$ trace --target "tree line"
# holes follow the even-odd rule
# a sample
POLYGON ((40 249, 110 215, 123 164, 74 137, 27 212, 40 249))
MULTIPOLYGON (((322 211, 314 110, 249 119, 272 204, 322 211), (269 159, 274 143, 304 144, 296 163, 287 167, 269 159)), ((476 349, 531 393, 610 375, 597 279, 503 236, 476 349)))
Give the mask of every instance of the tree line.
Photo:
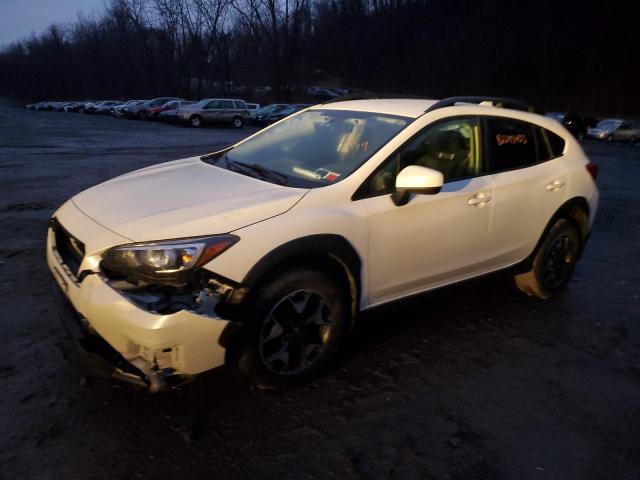
POLYGON ((268 100, 295 100, 307 85, 341 86, 391 94, 402 94, 438 98, 463 94, 506 96, 526 99, 546 109, 568 110, 605 115, 632 115, 640 113, 640 95, 638 91, 638 44, 633 3, 610 1, 604 9, 601 1, 574 2, 551 0, 331 0, 110 0, 99 16, 81 17, 71 25, 52 25, 45 33, 13 43, 0 51, 0 93, 22 99, 144 98, 171 94, 193 99, 214 94, 230 94, 234 87, 272 86, 268 100))

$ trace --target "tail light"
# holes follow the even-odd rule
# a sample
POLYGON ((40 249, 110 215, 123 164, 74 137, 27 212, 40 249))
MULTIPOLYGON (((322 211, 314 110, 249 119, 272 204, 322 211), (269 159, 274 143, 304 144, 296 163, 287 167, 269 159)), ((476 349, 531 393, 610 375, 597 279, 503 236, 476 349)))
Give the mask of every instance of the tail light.
POLYGON ((586 168, 594 180, 595 181, 597 177, 599 170, 599 166, 595 163, 590 161, 586 166, 586 168))

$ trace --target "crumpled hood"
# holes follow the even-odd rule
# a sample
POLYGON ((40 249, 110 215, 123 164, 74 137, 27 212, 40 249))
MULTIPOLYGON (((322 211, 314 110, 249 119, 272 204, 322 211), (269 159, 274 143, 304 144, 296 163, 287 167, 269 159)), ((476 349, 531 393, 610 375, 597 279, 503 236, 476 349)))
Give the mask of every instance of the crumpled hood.
POLYGON ((110 230, 133 241, 146 241, 226 233, 283 213, 295 205, 308 190, 280 186, 210 165, 195 157, 153 166, 118 177, 84 191, 72 198, 73 203, 86 215, 110 230))

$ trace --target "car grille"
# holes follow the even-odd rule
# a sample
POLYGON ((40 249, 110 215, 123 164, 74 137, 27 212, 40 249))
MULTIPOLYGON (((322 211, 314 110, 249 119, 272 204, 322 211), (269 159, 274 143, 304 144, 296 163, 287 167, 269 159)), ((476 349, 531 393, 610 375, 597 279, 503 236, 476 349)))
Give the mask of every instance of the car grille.
POLYGON ((53 231, 55 237, 56 249, 63 262, 76 277, 85 254, 85 247, 83 243, 68 233, 56 219, 52 219, 50 227, 53 231))

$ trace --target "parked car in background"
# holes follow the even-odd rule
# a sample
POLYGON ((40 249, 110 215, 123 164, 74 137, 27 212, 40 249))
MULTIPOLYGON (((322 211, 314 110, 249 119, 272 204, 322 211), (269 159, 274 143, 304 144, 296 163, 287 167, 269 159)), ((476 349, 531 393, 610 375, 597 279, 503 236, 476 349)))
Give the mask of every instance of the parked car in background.
POLYGON ((97 102, 96 100, 85 100, 80 102, 79 103, 79 104, 70 111, 81 113, 84 113, 85 109, 89 106, 97 102))
POLYGON ((104 113, 104 107, 109 107, 119 105, 121 102, 113 100, 104 100, 102 101, 92 102, 84 104, 84 113, 89 114, 93 114, 99 112, 100 113, 104 113))
POLYGON ((288 104, 275 109, 263 115, 259 115, 256 119, 256 123, 260 125, 268 125, 276 122, 292 114, 309 107, 309 104, 288 104))
POLYGON ((275 103, 277 104, 270 104, 262 107, 256 110, 250 111, 250 118, 253 123, 257 123, 262 120, 258 120, 259 117, 264 118, 268 114, 272 112, 277 109, 288 107, 288 104, 275 103))
POLYGON ((64 106, 70 102, 63 101, 65 102, 54 102, 51 104, 50 105, 50 110, 52 111, 56 111, 60 112, 64 110, 64 106))
POLYGON ((156 116, 157 120, 162 121, 169 123, 179 123, 178 113, 180 108, 187 108, 198 103, 193 101, 181 101, 176 103, 178 103, 178 107, 165 110, 161 112, 156 116))
POLYGON ((601 140, 605 140, 609 142, 618 141, 626 141, 634 143, 640 139, 640 126, 631 121, 620 119, 605 119, 598 123, 596 127, 589 129, 586 137, 601 140))
POLYGON ((188 107, 179 109, 178 117, 180 121, 187 123, 193 127, 199 127, 206 123, 221 123, 228 124, 235 128, 241 128, 249 119, 249 110, 243 100, 235 99, 204 99, 197 103, 188 107))
POLYGON ((181 101, 185 99, 174 97, 159 97, 147 101, 130 106, 128 109, 130 116, 143 120, 149 118, 149 110, 155 108, 159 107, 165 104, 170 101, 174 100, 181 101))
POLYGON ((75 101, 77 102, 70 102, 66 104, 63 108, 64 112, 77 112, 80 107, 83 103, 75 101))
POLYGON ((115 108, 124 104, 123 102, 117 101, 107 101, 94 105, 95 109, 94 114, 113 114, 115 108))
POLYGON ((247 107, 249 110, 249 115, 250 119, 254 118, 255 114, 255 112, 261 108, 260 104, 254 103, 246 103, 247 107))
POLYGON ((50 111, 53 109, 53 105, 57 102, 51 101, 44 101, 39 103, 35 105, 35 110, 42 111, 50 111))
POLYGON ((147 118, 155 120, 157 119, 159 114, 166 111, 173 110, 179 108, 188 106, 194 104, 194 102, 183 100, 171 100, 166 102, 160 106, 151 108, 147 110, 147 118))
POLYGON ((130 100, 120 105, 114 107, 112 114, 117 117, 122 118, 120 117, 125 117, 132 116, 129 109, 133 106, 142 103, 146 102, 148 100, 142 100, 130 100))

